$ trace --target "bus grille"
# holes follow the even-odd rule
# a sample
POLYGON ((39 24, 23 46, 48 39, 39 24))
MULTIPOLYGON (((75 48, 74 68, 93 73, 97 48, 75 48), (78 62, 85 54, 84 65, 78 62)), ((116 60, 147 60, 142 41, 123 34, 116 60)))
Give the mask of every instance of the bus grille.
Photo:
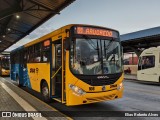
POLYGON ((114 78, 110 79, 112 78, 108 79, 99 79, 101 80, 97 79, 90 79, 84 80, 82 81, 90 85, 94 86, 98 86, 107 85, 113 84, 119 79, 117 78, 112 79, 114 78))
POLYGON ((117 73, 115 74, 111 74, 105 75, 108 77, 104 78, 97 78, 100 76, 94 75, 96 76, 88 75, 89 76, 85 75, 77 75, 75 76, 84 82, 92 86, 97 86, 110 85, 115 83, 122 75, 122 73, 117 73))
POLYGON ((115 96, 115 94, 113 94, 111 95, 99 97, 87 98, 86 99, 90 102, 95 102, 99 101, 110 100, 114 98, 115 96))

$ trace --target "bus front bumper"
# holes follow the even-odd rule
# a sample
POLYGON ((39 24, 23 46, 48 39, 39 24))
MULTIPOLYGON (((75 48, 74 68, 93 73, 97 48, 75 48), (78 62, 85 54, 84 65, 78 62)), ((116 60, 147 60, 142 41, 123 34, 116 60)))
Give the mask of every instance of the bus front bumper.
POLYGON ((118 98, 122 98, 123 94, 124 87, 123 86, 120 90, 116 90, 118 89, 103 92, 99 92, 85 93, 86 94, 79 96, 81 95, 78 95, 71 90, 69 92, 69 98, 67 102, 68 107, 69 106, 76 105, 86 104, 98 102, 103 101, 113 100, 118 98))

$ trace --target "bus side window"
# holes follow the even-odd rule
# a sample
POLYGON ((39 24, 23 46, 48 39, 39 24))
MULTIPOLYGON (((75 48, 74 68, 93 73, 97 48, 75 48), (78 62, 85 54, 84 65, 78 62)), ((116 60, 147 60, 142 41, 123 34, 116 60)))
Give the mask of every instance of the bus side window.
POLYGON ((41 62, 41 47, 42 47, 40 43, 35 45, 34 58, 34 62, 36 63, 41 62))
POLYGON ((31 63, 34 62, 34 47, 32 46, 31 45, 28 49, 29 61, 27 62, 31 63))
MULTIPOLYGON (((43 63, 44 62, 47 63, 45 62, 50 62, 50 41, 48 46, 48 43, 47 45, 45 43, 44 45, 44 41, 41 45, 41 49, 40 47, 41 52, 41 56, 43 58, 41 58, 43 63)), ((47 44, 48 42, 48 41, 47 39, 47 44)))
POLYGON ((19 64, 20 60, 18 59, 20 59, 19 55, 20 56, 19 54, 21 53, 17 52, 15 54, 14 52, 13 58, 14 64, 19 64))
POLYGON ((151 55, 153 56, 143 56, 142 59, 142 69, 146 69, 151 68, 155 66, 155 56, 151 55))
POLYGON ((37 63, 41 61, 41 57, 39 52, 35 53, 35 55, 34 62, 37 63))
POLYGON ((28 55, 27 54, 27 50, 24 50, 24 54, 23 52, 24 56, 23 63, 24 64, 24 68, 28 67, 27 66, 27 59, 28 55))
POLYGON ((45 51, 43 51, 42 57, 42 61, 45 62, 49 62, 49 50, 45 51))

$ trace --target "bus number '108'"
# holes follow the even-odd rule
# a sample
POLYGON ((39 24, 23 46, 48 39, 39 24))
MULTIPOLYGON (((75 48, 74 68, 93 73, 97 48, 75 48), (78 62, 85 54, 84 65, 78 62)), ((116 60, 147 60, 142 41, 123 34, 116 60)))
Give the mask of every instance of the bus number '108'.
POLYGON ((93 87, 89 87, 89 91, 94 91, 96 89, 93 87))

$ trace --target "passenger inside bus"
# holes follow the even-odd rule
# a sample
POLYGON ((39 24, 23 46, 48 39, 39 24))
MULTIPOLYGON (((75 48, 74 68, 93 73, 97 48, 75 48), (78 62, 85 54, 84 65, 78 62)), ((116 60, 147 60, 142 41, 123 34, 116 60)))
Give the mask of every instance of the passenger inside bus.
POLYGON ((39 56, 35 58, 34 61, 35 62, 40 62, 41 61, 41 57, 39 56))
POLYGON ((142 69, 146 69, 149 68, 154 67, 155 63, 153 62, 155 61, 153 56, 144 56, 142 59, 142 69))
POLYGON ((84 69, 86 69, 86 67, 87 61, 85 60, 87 60, 89 55, 88 46, 85 42, 81 42, 76 49, 76 53, 77 51, 76 56, 74 54, 74 61, 77 61, 75 62, 74 62, 73 69, 74 67, 74 72, 78 74, 84 74, 84 72, 85 74, 84 69), (84 49, 81 49, 82 48, 84 49))
MULTIPOLYGON (((98 62, 98 57, 95 63, 94 59, 95 55, 95 51, 97 54, 97 51, 96 51, 90 47, 89 43, 88 43, 85 41, 79 41, 77 44, 76 51, 76 55, 74 55, 74 61, 73 68, 75 69, 73 69, 75 73, 80 74, 85 74, 89 75, 96 74, 102 74, 98 72, 102 71, 101 70, 101 66, 99 66, 100 62, 99 60, 98 62)), ((96 56, 97 58, 97 55, 96 56)))
POLYGON ((148 57, 146 60, 146 65, 150 66, 151 64, 151 63, 148 57))
POLYGON ((49 55, 47 51, 43 52, 43 57, 42 60, 43 58, 43 62, 45 62, 49 61, 49 55))

